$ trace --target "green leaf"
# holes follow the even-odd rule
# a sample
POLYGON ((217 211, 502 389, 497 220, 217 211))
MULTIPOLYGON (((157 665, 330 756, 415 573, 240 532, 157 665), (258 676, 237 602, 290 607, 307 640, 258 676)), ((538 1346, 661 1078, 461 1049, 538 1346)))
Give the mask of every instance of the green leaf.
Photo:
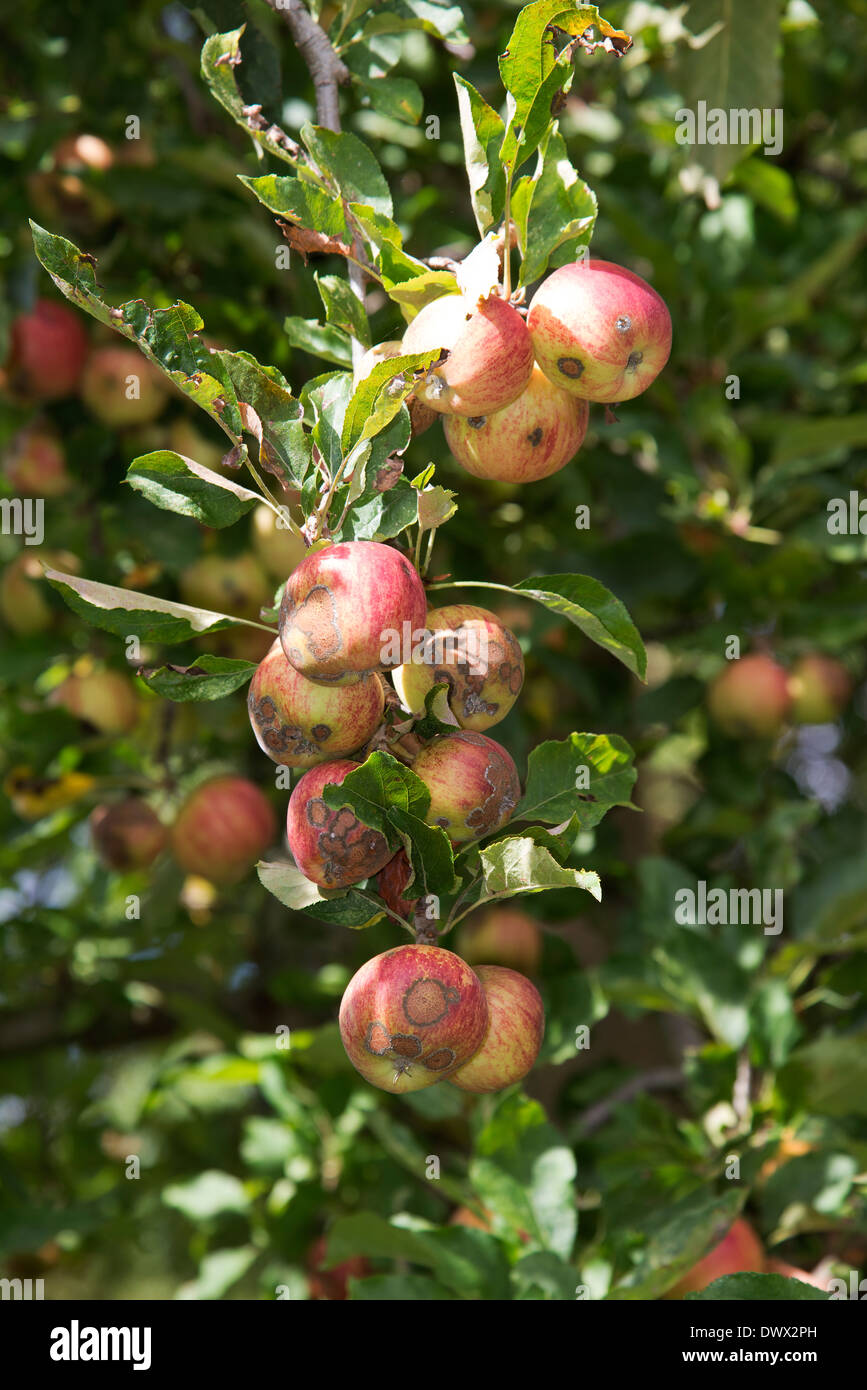
POLYGON ((597 872, 562 867, 547 848, 538 844, 533 837, 512 836, 485 846, 480 852, 484 875, 485 897, 504 897, 556 888, 579 888, 589 892, 596 900, 601 900, 601 885, 597 872))
POLYGON ((389 0, 388 6, 375 12, 367 18, 361 32, 365 35, 376 35, 403 32, 407 30, 421 30, 437 38, 463 45, 469 41, 462 7, 451 0, 389 0))
POLYGON ((257 874, 264 887, 283 904, 294 911, 302 911, 310 916, 354 929, 362 929, 372 925, 384 915, 375 900, 365 896, 357 886, 350 889, 324 893, 292 863, 282 862, 260 862, 257 866, 257 874))
POLYGON ((777 1273, 739 1273, 721 1277, 702 1290, 685 1294, 685 1301, 829 1301, 830 1295, 824 1291, 795 1278, 789 1278, 777 1273))
POLYGON ((522 258, 519 283, 525 285, 539 279, 550 266, 556 268, 576 259, 579 248, 590 244, 596 217, 597 205, 595 194, 580 177, 568 158, 565 141, 559 133, 552 132, 540 151, 535 172, 519 181, 512 195, 512 215, 516 223, 522 258))
POLYGON ((243 1185, 234 1175, 216 1170, 206 1170, 186 1182, 171 1184, 162 1190, 162 1199, 165 1205, 179 1211, 192 1222, 202 1222, 224 1213, 246 1213, 250 1205, 250 1198, 243 1185))
POLYGON ((259 495, 181 455, 169 450, 159 450, 135 459, 128 469, 126 477, 131 487, 161 509, 191 517, 206 526, 221 528, 235 523, 262 500, 259 495))
POLYGON ((269 211, 290 222, 344 242, 351 240, 342 203, 329 191, 305 179, 270 174, 256 177, 239 176, 239 181, 247 187, 269 211))
POLYGON ((93 625, 123 637, 136 636, 145 641, 157 641, 169 645, 185 641, 195 636, 239 625, 260 627, 233 617, 66 574, 46 568, 45 576, 71 609, 93 625))
POLYGON ((794 1052, 780 1075, 780 1086, 794 1103, 821 1115, 839 1118, 867 1116, 867 1031, 863 1028, 848 1035, 836 1036, 830 1034, 817 1038, 794 1052))
POLYGON ((512 1277, 518 1300, 568 1301, 574 1299, 577 1280, 575 1268, 551 1251, 535 1251, 522 1257, 512 1268, 512 1277))
MULTIPOLYGON (((402 232, 395 222, 366 205, 353 203, 349 208, 364 240, 365 247, 387 290, 398 284, 414 279, 429 271, 423 261, 411 256, 403 250, 402 232)), ((455 284, 453 275, 450 283, 455 284)))
POLYGON ((368 375, 356 387, 346 409, 342 432, 342 449, 347 454, 359 443, 380 433, 390 424, 415 386, 416 375, 429 367, 439 354, 435 348, 421 353, 414 353, 385 360, 376 364, 368 375))
POLYGON ((262 365, 250 353, 221 351, 220 357, 242 408, 243 426, 259 440, 259 461, 263 468, 280 476, 287 485, 301 488, 313 466, 310 437, 304 430, 301 402, 293 396, 288 383, 276 367, 262 365))
POLYGON ((350 1278, 348 1282, 348 1296, 351 1301, 451 1301, 459 1297, 432 1278, 423 1275, 402 1273, 370 1276, 363 1279, 350 1278))
MULTIPOLYGON (((274 157, 292 164, 297 162, 291 150, 269 133, 270 126, 260 131, 243 113, 245 101, 238 87, 234 71, 242 62, 241 41, 246 25, 221 34, 212 34, 205 42, 201 51, 201 73, 213 95, 239 126, 260 146, 274 157)), ((264 100, 260 93, 259 100, 264 100)))
POLYGON ((548 1124, 541 1106, 519 1092, 512 1092, 499 1099, 492 1117, 478 1136, 476 1156, 471 1163, 470 1178, 482 1204, 504 1219, 516 1230, 524 1230, 533 1244, 568 1259, 571 1253, 577 1231, 575 1158, 554 1127, 548 1124))
POLYGON ((189 667, 164 665, 156 668, 140 668, 136 674, 158 695, 181 703, 219 700, 246 685, 256 669, 256 664, 248 661, 203 654, 189 667))
POLYGON ((346 204, 360 203, 389 218, 392 216, 392 201, 387 182, 376 158, 367 145, 357 136, 349 132, 334 132, 325 127, 306 124, 301 131, 301 138, 318 166, 332 184, 334 190, 346 204))
POLYGON ((473 209, 480 237, 503 218, 506 180, 499 153, 505 131, 504 121, 464 77, 456 73, 454 79, 456 85, 465 159, 473 209))
POLYGON ((354 337, 366 348, 371 346, 370 330, 367 317, 362 304, 345 278, 332 275, 319 276, 317 273, 314 277, 325 309, 328 324, 340 329, 350 337, 354 337))
POLYGON ((643 681, 646 673, 646 654, 642 640, 624 605, 599 582, 586 576, 561 574, 534 577, 523 580, 513 586, 515 591, 533 599, 572 622, 588 637, 613 655, 643 681))
POLYGON ((403 892, 403 896, 409 899, 423 898, 433 894, 438 896, 452 892, 456 886, 453 851, 448 837, 442 827, 430 826, 422 819, 398 807, 392 806, 388 810, 388 819, 400 833, 414 873, 414 879, 403 892))
POLYGON ((289 315, 282 324, 290 345, 342 367, 351 367, 352 361, 351 342, 341 330, 323 325, 314 319, 304 319, 289 315))
POLYGON ((240 1247, 223 1249, 209 1252, 202 1257, 195 1280, 182 1285, 175 1296, 180 1300, 197 1300, 208 1301, 221 1299, 247 1272, 258 1257, 259 1251, 253 1244, 240 1247))
POLYGON ((652 1210, 636 1224, 634 1266, 608 1293, 608 1298, 615 1301, 658 1298, 677 1283, 680 1278, 722 1240, 737 1216, 743 1201, 743 1194, 733 1191, 717 1196, 704 1188, 672 1201, 662 1208, 652 1210))
POLYGON ((421 820, 425 818, 430 802, 430 794, 420 778, 390 754, 374 751, 361 766, 347 775, 340 784, 325 784, 321 795, 328 806, 335 810, 348 805, 360 821, 384 834, 391 845, 399 848, 399 840, 389 813, 393 807, 421 820))
POLYGON ((423 94, 417 83, 411 79, 389 75, 384 78, 376 78, 369 80, 354 74, 355 80, 373 108, 383 116, 412 125, 418 124, 424 108, 424 99, 423 94))
POLYGON ((600 735, 588 733, 573 733, 561 741, 547 741, 530 752, 526 790, 514 813, 514 820, 541 820, 548 824, 558 824, 576 814, 583 829, 595 827, 613 806, 622 806, 634 809, 631 794, 637 775, 633 765, 634 754, 628 743, 618 735, 600 735), (581 787, 575 786, 581 772, 581 787))
POLYGON ((375 491, 375 467, 370 459, 366 466, 367 487, 356 499, 342 527, 338 539, 343 540, 366 540, 383 541, 395 538, 417 522, 418 494, 404 478, 399 478, 394 486, 382 492, 375 491))

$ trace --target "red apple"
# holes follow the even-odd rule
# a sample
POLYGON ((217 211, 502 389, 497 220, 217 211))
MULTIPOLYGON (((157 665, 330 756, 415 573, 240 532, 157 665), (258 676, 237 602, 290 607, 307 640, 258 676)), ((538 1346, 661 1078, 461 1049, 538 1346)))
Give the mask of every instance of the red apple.
POLYGON ((71 394, 78 384, 88 351, 88 341, 79 316, 65 305, 42 299, 37 301, 32 311, 16 317, 11 330, 11 348, 8 370, 13 387, 28 396, 41 400, 57 399, 71 394))
POLYGON ((766 1264, 766 1271, 780 1274, 788 1278, 794 1278, 827 1292, 829 1276, 823 1276, 808 1272, 781 1259, 775 1258, 769 1258, 766 1264))
POLYGON ((412 563, 392 547, 377 542, 350 542, 337 544, 309 554, 288 578, 280 611, 280 639, 289 662, 306 678, 330 684, 349 684, 360 679, 363 674, 401 664, 403 648, 424 625, 427 605, 423 585, 412 563))
POLYGON ((168 834, 160 819, 146 801, 138 797, 129 797, 121 801, 97 806, 91 814, 89 823, 94 846, 102 862, 108 867, 121 871, 143 869, 150 866, 166 846, 168 834))
POLYGON ((352 751, 367 743, 381 722, 384 708, 384 692, 380 676, 373 674, 350 686, 327 687, 315 684, 299 674, 286 659, 279 641, 275 641, 253 675, 248 693, 248 709, 254 734, 261 749, 278 764, 293 768, 305 768, 352 751))
POLYGON ((474 1055, 449 1078, 454 1085, 463 1090, 481 1094, 500 1090, 522 1079, 531 1069, 538 1055, 544 1034, 545 1016, 541 997, 532 982, 518 972, 495 965, 480 965, 475 972, 483 987, 487 1001, 489 1021, 484 1040, 474 1055))
POLYGON ((678 1280, 663 1296, 667 1299, 682 1299, 686 1293, 702 1290, 717 1279, 727 1275, 744 1272, 764 1272, 765 1266, 764 1250, 756 1233, 745 1218, 738 1218, 721 1241, 678 1280))
POLYGON ((842 712, 849 700, 852 692, 852 681, 846 668, 838 661, 820 654, 810 654, 799 659, 792 668, 789 680, 789 692, 792 698, 791 719, 797 724, 816 724, 833 722, 842 712))
POLYGON ((69 713, 91 725, 105 735, 118 735, 130 732, 138 722, 140 707, 135 687, 129 677, 111 668, 72 674, 53 694, 52 700, 67 709, 69 713))
POLYGON ((363 1278, 371 1273, 371 1266, 364 1256, 352 1256, 330 1268, 322 1268, 327 1254, 327 1238, 323 1236, 317 1239, 309 1249, 307 1259, 308 1281, 310 1297, 316 1300, 341 1301, 348 1299, 348 1279, 353 1278, 363 1278))
POLYGON ((359 821, 347 805, 333 811, 324 800, 321 793, 326 784, 339 785, 359 764, 349 760, 335 760, 312 768, 301 777, 290 797, 287 815, 287 835, 289 846, 298 867, 304 875, 325 889, 341 889, 377 874, 394 854, 383 835, 359 821))
POLYGON ((585 438, 589 414, 588 402, 562 390, 548 379, 538 366, 534 366, 532 377, 524 391, 510 405, 492 414, 473 416, 448 416, 444 422, 445 437, 454 458, 469 473, 477 477, 508 483, 528 483, 544 478, 560 470, 574 457, 585 438))
POLYGON ((647 282, 625 268, 606 261, 592 259, 565 265, 548 276, 534 295, 527 321, 537 363, 553 384, 585 399, 603 402, 620 402, 632 399, 648 387, 667 363, 671 347, 671 319, 665 302, 647 282))
POLYGON ((136 348, 121 346, 105 346, 94 350, 89 357, 82 376, 80 389, 83 402, 99 421, 112 429, 144 424, 156 419, 166 403, 167 380, 136 348))
POLYGON ((491 907, 480 916, 469 920, 459 928, 456 946, 462 956, 474 967, 485 964, 492 964, 531 974, 537 970, 541 953, 541 935, 534 921, 517 907, 491 907))
POLYGON ((733 660, 719 673, 710 686, 707 697, 709 712, 724 731, 733 736, 775 737, 781 730, 790 710, 791 700, 786 671, 768 656, 758 653, 733 660))
POLYGON ((468 965, 450 951, 434 946, 407 945, 396 947, 372 958, 354 975, 343 996, 339 1016, 341 1038, 351 1063, 372 1085, 395 1094, 422 1089, 437 1083, 468 1061, 482 1043, 489 1018, 483 986, 468 965))
POLYGON ((405 707, 413 713, 423 713, 426 694, 434 685, 444 683, 449 687, 449 705, 462 728, 481 732, 498 723, 507 715, 522 687, 524 676, 524 662, 520 646, 514 635, 496 615, 483 608, 459 604, 429 611, 426 625, 432 639, 427 650, 415 653, 413 661, 398 668, 394 674, 394 683, 405 707))
POLYGON ((503 409, 518 397, 529 383, 533 368, 533 350, 525 322, 516 309, 496 294, 474 303, 471 299, 455 294, 440 297, 423 307, 407 328, 403 340, 403 350, 406 354, 439 348, 448 352, 445 362, 432 368, 416 389, 415 396, 434 410, 447 415, 482 416, 503 409))
POLYGON ((520 786, 516 766, 507 750, 485 735, 469 731, 437 736, 418 753, 411 768, 422 779, 431 795, 427 821, 444 829, 453 843, 458 844, 490 834, 502 828, 511 817, 520 797, 520 786))
POLYGON ((377 877, 377 892, 390 909, 399 916, 413 922, 416 906, 416 901, 405 899, 402 895, 409 882, 411 871, 410 865, 405 851, 400 850, 380 871, 377 877))
POLYGON ((49 426, 37 422, 22 429, 13 439, 4 455, 3 464, 4 473, 15 493, 25 497, 53 498, 61 495, 69 489, 72 481, 66 470, 65 455, 60 438, 49 426))
POLYGON ((221 775, 204 782, 192 792, 180 810, 171 831, 171 844, 174 857, 185 872, 197 875, 220 885, 232 884, 243 878, 276 837, 276 820, 270 804, 260 789, 248 779, 232 775, 221 775))

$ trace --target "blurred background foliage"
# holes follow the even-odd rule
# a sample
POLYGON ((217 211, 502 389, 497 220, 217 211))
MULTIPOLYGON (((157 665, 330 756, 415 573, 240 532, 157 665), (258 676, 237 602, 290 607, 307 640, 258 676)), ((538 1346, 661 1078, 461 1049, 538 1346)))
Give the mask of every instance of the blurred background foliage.
MULTIPOLYGON (((124 669, 123 644, 86 626, 40 585, 51 620, 21 633, 20 588, 9 587, 21 541, 0 536, 5 592, 0 681, 0 921, 0 1259, 5 1274, 44 1274, 49 1298, 344 1297, 349 1273, 356 1298, 544 1298, 657 1296, 744 1204, 767 1245, 795 1265, 866 1268, 867 922, 864 537, 828 534, 826 503, 865 486, 867 131, 863 109, 867 5, 797 1, 726 5, 739 59, 727 74, 709 32, 724 13, 712 0, 671 8, 640 1, 603 8, 635 41, 626 57, 581 54, 560 126, 572 160, 600 199, 593 251, 644 274, 668 301, 674 325, 673 359, 656 384, 608 425, 597 407, 581 455, 559 474, 524 489, 463 476, 436 431, 412 442, 409 467, 435 461, 438 481, 459 491, 459 513, 438 536, 432 572, 510 582, 534 573, 591 573, 623 599, 649 645, 648 686, 533 604, 506 610, 526 650, 527 686, 501 733, 521 766, 534 743, 584 729, 625 735, 638 752, 640 814, 617 810, 578 849, 604 881, 602 905, 553 892, 520 903, 544 932, 538 979, 549 1009, 545 1051, 523 1088, 477 1100, 443 1086, 397 1099, 365 1087, 344 1057, 335 1027, 337 1003, 354 968, 397 938, 387 923, 357 934, 288 913, 254 879, 219 892, 161 859, 153 872, 118 875, 93 855, 86 819, 95 801, 120 788, 148 788, 168 818, 189 779, 230 767, 269 787, 271 776, 251 737, 243 698, 170 708, 138 684, 136 724, 117 735, 81 722, 54 698, 70 671, 124 669), (704 695, 731 635, 787 664, 811 650, 841 659, 856 691, 836 723, 788 730, 773 743, 727 737, 708 720, 704 695), (782 154, 679 146, 674 115, 686 99, 783 109, 782 154), (674 893, 695 884, 785 889, 785 929, 675 926, 674 893), (343 1273, 310 1275, 326 1237, 343 1273), (40 792, 38 778, 59 778, 69 796, 40 792), (740 1156, 741 1182, 725 1181, 728 1156, 740 1156), (289 1027, 292 1047, 275 1049, 275 1030, 289 1027), (140 1155, 140 1177, 127 1177, 127 1155, 140 1155)), ((279 16, 258 0, 204 0, 200 6, 29 1, 7 17, 2 52, 0 260, 3 330, 39 296, 59 298, 33 257, 28 216, 93 252, 108 297, 196 305, 211 340, 279 366, 295 391, 324 364, 289 345, 283 319, 321 313, 311 267, 277 268, 274 221, 236 179, 271 167, 213 100, 198 73, 202 37, 247 23, 241 89, 291 134, 314 117, 310 83, 279 16), (109 168, 82 165, 62 144, 84 132, 107 142, 109 168)), ((451 72, 460 71, 498 108, 503 98, 496 67, 519 7, 497 2, 460 9, 406 0, 404 16, 436 14, 448 42, 414 27, 370 42, 366 85, 343 93, 343 124, 373 145, 393 185, 395 216, 414 255, 463 255, 475 242, 451 72), (397 119, 394 91, 418 120, 397 119)), ((45 554, 67 553, 88 577, 182 598, 184 573, 198 558, 254 552, 247 522, 217 534, 149 506, 121 481, 131 459, 155 447, 176 447, 208 464, 223 446, 212 424, 174 395, 155 424, 115 431, 71 398, 39 412, 62 439, 69 482, 46 506, 45 554)), ((34 410, 8 392, 0 406, 2 444, 34 419, 34 410)), ((393 336, 398 316, 377 290, 369 295, 375 340, 393 336)), ((322 14, 338 27, 356 5, 322 14)))

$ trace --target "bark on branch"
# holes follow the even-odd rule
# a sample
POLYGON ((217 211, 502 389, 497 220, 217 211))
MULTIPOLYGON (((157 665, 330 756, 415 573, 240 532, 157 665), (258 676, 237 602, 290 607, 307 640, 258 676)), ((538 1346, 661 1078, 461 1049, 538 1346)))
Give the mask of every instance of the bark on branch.
POLYGON ((335 52, 325 32, 313 19, 300 0, 267 0, 268 6, 284 19, 311 75, 316 95, 318 123, 334 131, 340 131, 340 123, 337 87, 349 81, 349 70, 335 52))

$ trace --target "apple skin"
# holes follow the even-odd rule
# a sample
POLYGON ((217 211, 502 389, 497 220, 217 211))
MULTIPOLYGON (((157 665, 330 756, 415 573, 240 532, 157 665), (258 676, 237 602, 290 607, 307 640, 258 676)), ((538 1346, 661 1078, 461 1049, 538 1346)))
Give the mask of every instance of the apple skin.
POLYGON ((119 735, 130 732, 138 722, 140 707, 133 683, 126 675, 111 669, 91 671, 80 675, 74 673, 53 693, 53 702, 62 705, 72 715, 91 725, 105 735, 119 735))
POLYGON ((288 661, 307 679, 328 684, 350 684, 364 675, 399 663, 384 661, 383 644, 390 633, 401 638, 408 623, 410 634, 424 628, 427 606, 423 584, 411 562, 393 548, 377 542, 346 542, 308 554, 287 580, 279 618, 280 639, 288 661))
POLYGON ((241 880, 275 839, 277 824, 272 807, 260 789, 248 779, 233 775, 222 775, 210 779, 194 789, 181 808, 171 829, 171 848, 177 863, 187 874, 194 874, 221 886, 230 885, 241 880))
POLYGON ((140 870, 150 866, 168 844, 168 832, 156 814, 147 802, 137 797, 129 797, 122 801, 97 806, 90 815, 89 822, 92 840, 99 857, 106 866, 119 871, 140 870))
POLYGON ((353 1278, 364 1278, 372 1272, 369 1262, 362 1256, 352 1256, 330 1268, 321 1268, 327 1253, 327 1238, 321 1235, 309 1249, 306 1262, 310 1297, 315 1300, 342 1301, 348 1299, 348 1279, 353 1278))
POLYGON ((545 1021, 544 1008, 538 990, 526 977, 515 971, 496 965, 480 965, 475 972, 483 987, 488 1005, 488 1029, 481 1045, 468 1062, 457 1070, 448 1080, 460 1089, 480 1094, 498 1091, 520 1080, 528 1074, 536 1060, 543 1040, 545 1021))
POLYGON ((287 836, 290 849, 300 872, 326 890, 342 889, 377 874, 394 854, 383 835, 359 821, 347 805, 336 810, 327 806, 320 793, 326 784, 339 784, 360 764, 346 759, 323 763, 304 773, 291 794, 287 814, 287 836))
POLYGON ((451 605, 428 612, 426 626, 431 633, 452 632, 463 634, 466 642, 465 653, 471 660, 456 660, 462 654, 443 650, 443 662, 412 662, 399 667, 393 674, 394 683, 404 705, 411 713, 423 713, 426 694, 434 685, 444 683, 449 686, 449 706, 462 728, 482 732, 498 723, 508 714, 523 685, 524 663, 520 645, 512 632, 494 614, 483 608, 470 605, 451 605), (486 650, 486 662, 474 660, 486 650))
POLYGON ((413 922, 417 901, 405 899, 402 894, 409 881, 411 870, 408 858, 404 850, 399 850, 394 856, 380 871, 377 877, 377 892, 390 909, 399 916, 413 922))
POLYGON ((817 724, 833 722, 842 712, 851 697, 852 681, 846 668, 838 661, 820 654, 811 654, 799 659, 792 668, 789 679, 789 691, 792 698, 791 717, 795 724, 817 724))
POLYGON ((0 578, 0 612, 6 625, 21 636, 33 635, 49 628, 55 620, 55 614, 46 600, 47 587, 43 574, 43 564, 67 573, 77 573, 79 566, 78 558, 68 552, 46 551, 37 547, 26 547, 5 567, 0 578))
POLYGON ((662 1296, 668 1300, 683 1298, 686 1293, 702 1290, 715 1280, 726 1275, 744 1272, 765 1272, 765 1256, 763 1247, 756 1233, 748 1221, 743 1218, 738 1218, 720 1242, 679 1279, 675 1285, 662 1296))
POLYGON ((470 298, 450 294, 438 298, 423 307, 407 328, 403 340, 403 351, 408 354, 435 348, 446 349, 449 354, 445 362, 430 369, 413 394, 434 411, 448 415, 479 416, 491 414, 504 408, 517 398, 529 383, 533 368, 533 349, 524 319, 509 303, 495 294, 475 303, 470 298))
POLYGON ((270 586, 260 565, 253 555, 243 554, 230 557, 211 553, 202 557, 185 568, 179 576, 179 585, 184 602, 196 607, 254 621, 258 620, 261 608, 270 602, 272 596, 270 586))
POLYGON ((729 662, 710 685, 707 696, 708 707, 712 717, 725 732, 734 737, 749 736, 772 738, 779 734, 790 712, 791 700, 787 672, 770 657, 757 652, 729 662))
POLYGON ((480 980, 467 964, 452 952, 436 946, 403 945, 369 959, 352 978, 341 1000, 339 1019, 341 1038, 350 1061, 365 1079, 378 1088, 398 1095, 436 1084, 469 1060, 481 1044, 488 1024, 488 1007, 480 980))
POLYGON ((121 346, 105 346, 94 350, 88 359, 81 378, 80 393, 84 403, 94 417, 109 428, 120 428, 150 423, 160 415, 166 402, 167 387, 161 374, 137 349, 121 346), (130 399, 126 393, 130 376, 137 378, 139 395, 130 399))
POLYGON ((78 314, 64 305, 40 298, 31 311, 16 318, 11 327, 11 348, 8 366, 10 380, 14 388, 30 398, 40 400, 55 400, 71 395, 78 385, 88 352, 88 340, 78 314))
POLYGON ((549 476, 563 468, 577 453, 584 441, 589 417, 589 403, 553 385, 538 366, 534 366, 532 377, 524 391, 510 405, 492 414, 469 417, 449 415, 444 422, 445 437, 452 455, 465 471, 476 477, 507 483, 529 483, 549 476))
POLYGON ((289 528, 278 526, 276 515, 269 506, 263 504, 254 508, 251 518, 251 541, 258 560, 272 578, 281 583, 293 572, 306 556, 307 548, 303 540, 295 535, 289 528))
MULTIPOLYGON (((365 352, 354 371, 354 383, 356 387, 369 376, 373 369, 380 363, 401 355, 406 351, 402 340, 396 339, 382 342, 373 346, 365 352)), ((412 395, 406 401, 409 412, 413 437, 423 433, 434 424, 438 414, 416 396, 412 395)))
POLYGON ((49 427, 37 422, 20 430, 13 439, 4 455, 3 468, 5 475, 16 494, 26 497, 54 498, 67 492, 73 481, 67 472, 65 455, 59 436, 49 427))
POLYGON ((671 319, 665 302, 647 282, 625 268, 603 260, 593 259, 564 266, 549 275, 534 295, 527 320, 536 360, 544 373, 557 386, 587 400, 602 402, 624 402, 637 396, 649 386, 668 361, 671 348, 671 319))
POLYGON ((460 844, 496 832, 508 822, 520 798, 520 785, 516 767, 508 751, 486 735, 470 731, 462 731, 436 737, 419 752, 411 768, 424 782, 432 797, 426 820, 428 824, 440 826, 445 830, 453 844, 460 844))
POLYGON ((253 731, 260 748, 276 763, 292 768, 306 768, 353 751, 369 741, 382 719, 384 708, 384 690, 380 679, 375 673, 350 686, 326 687, 305 679, 287 661, 279 641, 275 640, 252 677, 248 694, 248 710, 253 731))
POLYGON ((827 1291, 828 1283, 828 1277, 820 1277, 813 1273, 808 1272, 781 1259, 775 1258, 769 1258, 766 1264, 766 1272, 778 1273, 786 1277, 797 1279, 823 1291, 827 1291))
POLYGON ((538 927, 528 916, 517 908, 505 906, 491 908, 475 919, 470 919, 459 928, 456 946, 462 956, 474 967, 489 964, 502 966, 523 973, 535 974, 540 961, 542 940, 538 927))
POLYGON ((63 138, 55 147, 53 153, 53 167, 68 170, 91 170, 99 172, 106 172, 114 165, 114 155, 111 148, 101 137, 88 133, 63 138))

